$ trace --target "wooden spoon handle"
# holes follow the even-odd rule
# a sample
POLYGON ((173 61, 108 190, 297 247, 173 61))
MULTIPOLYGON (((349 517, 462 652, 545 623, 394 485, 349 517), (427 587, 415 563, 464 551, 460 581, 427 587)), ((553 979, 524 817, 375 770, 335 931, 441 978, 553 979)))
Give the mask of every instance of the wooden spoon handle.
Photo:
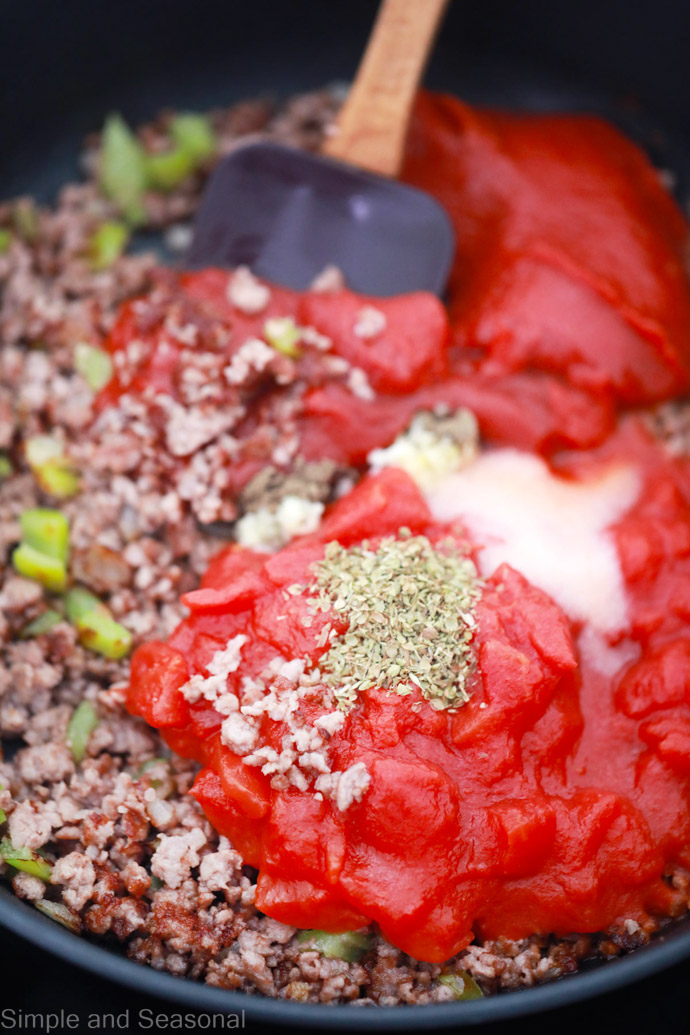
POLYGON ((409 120, 416 91, 448 0, 383 0, 364 55, 338 120, 321 151, 329 156, 384 175, 397 176, 401 166, 409 120))

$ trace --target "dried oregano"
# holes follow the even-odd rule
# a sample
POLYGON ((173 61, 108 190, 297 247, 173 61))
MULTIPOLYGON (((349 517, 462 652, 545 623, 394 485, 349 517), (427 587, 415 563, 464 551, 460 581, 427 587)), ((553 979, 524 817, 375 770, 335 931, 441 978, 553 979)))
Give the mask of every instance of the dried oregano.
POLYGON ((341 708, 350 709, 361 690, 377 687, 402 695, 411 693, 411 684, 416 684, 433 709, 456 708, 468 701, 467 682, 476 662, 472 643, 475 624, 474 610, 480 594, 480 582, 475 566, 451 537, 433 545, 425 536, 412 536, 408 529, 401 529, 398 537, 385 537, 373 548, 368 541, 348 549, 335 542, 328 543, 323 560, 314 564, 315 592, 309 603, 314 611, 337 612, 348 620, 348 630, 341 636, 327 626, 322 633, 321 644, 332 643, 318 663, 341 708))

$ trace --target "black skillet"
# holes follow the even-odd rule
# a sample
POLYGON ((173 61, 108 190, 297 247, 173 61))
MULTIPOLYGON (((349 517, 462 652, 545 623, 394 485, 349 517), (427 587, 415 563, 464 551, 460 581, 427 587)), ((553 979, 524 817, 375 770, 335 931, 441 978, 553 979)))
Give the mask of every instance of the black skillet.
MULTIPOLYGON (((59 185, 76 175, 80 139, 115 108, 134 121, 152 116, 160 106, 202 108, 268 92, 280 95, 347 78, 354 71, 376 9, 376 0, 123 0, 106 3, 96 0, 0 0, 0 197, 27 192, 48 200, 59 185)), ((430 86, 459 93, 470 101, 529 108, 597 111, 612 119, 647 148, 654 162, 676 173, 678 198, 685 204, 690 186, 690 120, 686 76, 690 39, 690 5, 684 0, 520 0, 482 0, 482 4, 454 0, 426 78, 430 86)), ((44 950, 130 990, 210 1013, 245 1011, 247 1023, 369 1030, 437 1028, 504 1020, 571 1004, 640 981, 690 956, 690 919, 671 926, 649 946, 624 958, 592 966, 552 984, 473 1002, 415 1008, 359 1009, 319 1006, 246 996, 175 978, 129 962, 117 950, 76 938, 0 888, 0 924, 44 950)), ((2 933, 3 990, 0 1007, 12 1006, 11 936, 2 933)), ((49 958, 38 955, 32 969, 39 988, 49 958)), ((128 998, 112 996, 107 1008, 126 1007, 128 998)), ((656 995, 656 980, 643 982, 648 998, 656 995)), ((568 1015, 561 1010, 554 1019, 561 1024, 568 1015)))

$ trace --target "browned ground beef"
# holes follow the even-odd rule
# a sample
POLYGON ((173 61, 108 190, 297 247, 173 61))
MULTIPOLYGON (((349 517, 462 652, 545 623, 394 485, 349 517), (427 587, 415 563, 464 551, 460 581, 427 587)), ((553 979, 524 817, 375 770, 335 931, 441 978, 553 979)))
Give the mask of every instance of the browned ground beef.
MULTIPOLYGON (((93 273, 84 254, 95 226, 116 214, 91 177, 85 183, 64 188, 54 209, 35 210, 29 199, 0 206, 0 227, 18 225, 17 207, 36 224, 28 240, 16 234, 0 262, 0 450, 12 461, 13 473, 0 483, 0 642, 0 730, 6 754, 0 757, 0 806, 8 816, 7 832, 15 846, 44 850, 53 867, 50 885, 0 863, 0 873, 23 899, 63 902, 85 932, 124 942, 133 960, 218 986, 308 1001, 388 1005, 452 999, 452 991, 437 980, 442 971, 467 970, 487 992, 535 984, 575 970, 585 956, 612 956, 644 944, 654 932, 630 921, 603 935, 474 944, 443 968, 412 960, 374 934, 371 948, 357 964, 326 958, 297 944, 295 930, 261 915, 254 907, 254 877, 228 842, 215 833, 188 792, 195 765, 171 756, 156 733, 123 710, 127 663, 109 661, 77 644, 73 627, 64 622, 35 639, 20 639, 21 630, 47 607, 42 587, 16 575, 8 561, 19 536, 18 518, 23 509, 47 503, 25 463, 22 445, 29 436, 48 431, 61 438, 83 477, 82 493, 62 506, 71 519, 72 575, 104 598, 116 617, 133 632, 135 642, 167 635, 181 618, 179 595, 194 586, 220 542, 201 526, 195 501, 210 496, 226 457, 217 441, 196 471, 195 495, 172 490, 163 454, 150 450, 143 464, 141 441, 126 427, 92 430, 92 393, 73 366, 73 344, 109 327, 119 301, 150 286, 154 256, 124 256, 105 272, 93 273), (65 742, 66 728, 75 705, 84 698, 93 702, 100 720, 89 741, 86 759, 77 767, 65 742)), ((296 98, 277 108, 266 101, 249 101, 211 115, 224 153, 245 135, 259 133, 314 149, 338 106, 337 96, 321 92, 296 98)), ((285 493, 298 491, 309 499, 326 499, 339 472, 298 463, 285 480, 268 470, 248 486, 240 506, 250 509, 273 504, 285 493)), ((147 196, 150 226, 167 232, 171 245, 184 240, 204 179, 197 174, 171 194, 147 196)), ((688 409, 673 404, 649 419, 676 452, 689 450, 688 409)), ((164 147, 167 115, 139 131, 149 148, 164 147)), ((668 876, 688 901, 690 880, 681 872, 668 876)), ((86 170, 96 169, 98 139, 92 140, 86 155, 86 170)))

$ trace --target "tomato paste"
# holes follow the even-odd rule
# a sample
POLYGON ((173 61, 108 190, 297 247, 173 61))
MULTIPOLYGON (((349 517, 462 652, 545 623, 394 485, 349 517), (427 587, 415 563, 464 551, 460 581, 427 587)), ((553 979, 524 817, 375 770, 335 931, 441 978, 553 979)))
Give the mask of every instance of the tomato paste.
POLYGON ((489 369, 502 373, 533 368, 561 374, 571 386, 611 392, 623 403, 645 403, 687 389, 690 354, 690 303, 685 266, 687 227, 680 210, 641 151, 610 125, 591 117, 504 114, 472 109, 454 98, 426 95, 420 97, 404 177, 434 194, 448 210, 457 231, 458 253, 450 284, 450 311, 457 345, 482 349, 489 369))

